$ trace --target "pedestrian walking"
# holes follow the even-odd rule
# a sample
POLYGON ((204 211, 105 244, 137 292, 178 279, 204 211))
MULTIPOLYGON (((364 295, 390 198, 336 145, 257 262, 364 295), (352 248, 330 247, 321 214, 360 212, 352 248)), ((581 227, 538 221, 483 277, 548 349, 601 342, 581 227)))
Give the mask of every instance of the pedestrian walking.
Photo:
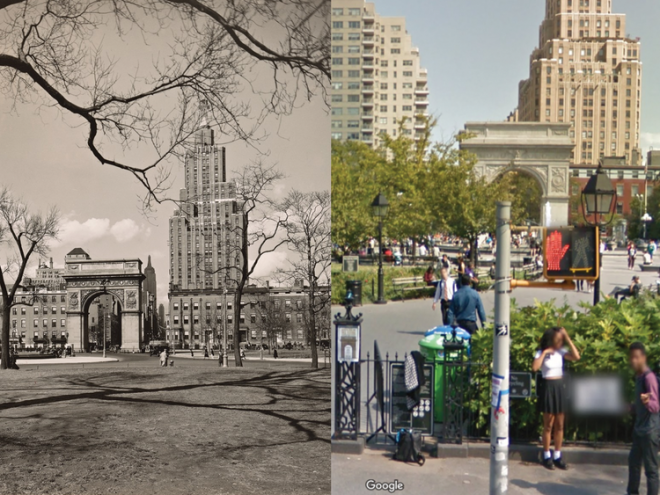
POLYGON ((219 366, 222 367, 223 365, 223 351, 221 347, 219 350, 218 356, 219 358, 219 366))
POLYGON ((436 289, 432 309, 435 310, 438 302, 440 302, 440 305, 443 325, 449 325, 450 323, 448 316, 449 307, 453 298, 454 294, 458 289, 457 285, 455 280, 449 276, 448 269, 444 267, 441 270, 441 279, 438 283, 436 289))
POLYGON ((209 357, 209 355, 208 348, 205 348, 204 351, 204 359, 208 359, 209 357))
POLYGON ((163 349, 159 356, 160 356, 160 363, 161 367, 166 366, 167 366, 168 355, 166 349, 163 349))
POLYGON ((278 357, 278 351, 276 347, 275 346, 273 353, 274 359, 277 359, 278 357))
POLYGON ((190 350, 191 357, 194 357, 194 353, 192 347, 190 350))
POLYGON ((461 277, 461 286, 453 295, 452 301, 449 305, 447 317, 450 325, 455 323, 460 327, 472 334, 478 329, 477 322, 477 314, 483 327, 486 321, 486 316, 482 301, 478 293, 470 286, 471 280, 469 275, 463 274, 461 277))
POLYGON ((450 270, 450 263, 447 254, 443 254, 440 262, 441 268, 446 268, 449 272, 450 270))
POLYGON ((214 354, 214 350, 211 346, 210 353, 211 351, 211 356, 215 357, 213 356, 215 356, 214 354))
POLYGON ((545 331, 540 341, 540 345, 535 354, 531 370, 536 373, 540 369, 542 373, 542 378, 539 383, 537 406, 543 414, 543 431, 542 435, 543 449, 543 466, 551 470, 557 468, 566 470, 567 466, 562 458, 561 450, 563 442, 565 413, 567 408, 567 402, 565 384, 563 378, 563 360, 576 361, 580 359, 580 355, 564 327, 554 327, 545 331), (554 454, 550 450, 551 439, 554 439, 554 454))
POLYGON ((659 487, 658 464, 658 454, 660 430, 660 422, 659 415, 660 407, 657 376, 648 368, 645 347, 641 342, 635 342, 630 345, 629 352, 630 365, 635 373, 635 398, 633 406, 635 417, 632 446, 629 456, 629 477, 626 495, 639 495, 639 489, 641 477, 641 469, 643 465, 647 482, 647 495, 658 495, 659 487))
POLYGON ((627 250, 628 254, 628 269, 630 270, 634 269, 635 259, 637 252, 636 246, 631 242, 629 242, 627 250))
POLYGON ((650 255, 652 262, 654 254, 657 248, 657 245, 655 241, 653 240, 651 240, 648 246, 648 251, 650 255))

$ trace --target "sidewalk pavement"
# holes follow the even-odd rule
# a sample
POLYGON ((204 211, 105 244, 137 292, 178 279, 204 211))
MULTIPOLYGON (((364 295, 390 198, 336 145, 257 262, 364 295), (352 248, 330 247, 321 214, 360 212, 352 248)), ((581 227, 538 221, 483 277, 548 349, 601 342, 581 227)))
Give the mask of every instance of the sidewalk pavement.
POLYGON ((40 359, 36 358, 30 359, 17 359, 17 366, 26 365, 55 364, 75 364, 98 363, 107 363, 120 361, 116 358, 91 357, 85 356, 73 356, 75 357, 57 358, 50 358, 40 359))
MULTIPOLYGON (((489 493, 489 460, 480 458, 462 458, 438 459, 427 456, 425 465, 421 467, 416 464, 406 464, 391 460, 391 452, 369 450, 358 456, 332 454, 332 495, 352 495, 376 493, 428 494, 435 493, 446 495, 473 495, 489 493), (380 491, 367 489, 366 484, 370 480, 386 483, 397 481, 404 485, 391 491, 386 490, 380 491)), ((509 495, 622 495, 625 491, 627 479, 627 467, 584 464, 570 466, 568 471, 557 470, 549 471, 538 464, 509 460, 509 495)), ((640 493, 646 493, 645 482, 643 478, 640 493)))
MULTIPOLYGON (((263 359, 257 356, 248 356, 247 358, 243 358, 244 361, 268 361, 277 362, 281 361, 286 362, 306 362, 311 363, 311 358, 281 358, 265 357, 265 355, 263 359)), ((198 355, 192 356, 188 353, 180 352, 176 354, 170 354, 170 359, 175 359, 182 358, 187 359, 204 360, 204 355, 198 355)), ((206 360, 218 360, 218 356, 217 354, 214 356, 209 356, 206 360)), ((229 356, 229 360, 231 361, 235 360, 233 354, 229 356)), ((323 361, 322 357, 319 357, 319 364, 323 361)))

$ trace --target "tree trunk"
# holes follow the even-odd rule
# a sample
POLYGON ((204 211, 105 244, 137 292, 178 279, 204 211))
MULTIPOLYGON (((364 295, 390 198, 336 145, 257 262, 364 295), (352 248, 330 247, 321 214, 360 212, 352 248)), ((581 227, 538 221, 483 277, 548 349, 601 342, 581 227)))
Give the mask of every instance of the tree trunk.
POLYGON ((1 310, 2 312, 2 321, 1 344, 2 349, 1 358, 0 369, 8 369, 9 365, 9 346, 10 324, 10 310, 9 305, 7 301, 3 301, 1 310))
POLYGON ((233 324, 234 330, 234 336, 233 343, 234 341, 235 365, 237 367, 242 367, 242 360, 240 354, 240 345, 241 341, 240 334, 240 318, 242 295, 243 285, 241 284, 237 289, 235 293, 234 300, 234 320, 233 324))

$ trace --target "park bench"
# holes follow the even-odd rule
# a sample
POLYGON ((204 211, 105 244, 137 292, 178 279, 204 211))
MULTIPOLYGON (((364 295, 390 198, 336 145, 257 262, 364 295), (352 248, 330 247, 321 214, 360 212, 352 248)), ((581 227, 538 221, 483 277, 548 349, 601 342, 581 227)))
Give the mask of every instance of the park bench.
POLYGON ((639 264, 641 271, 646 272, 657 272, 660 267, 660 266, 651 264, 639 264))
POLYGON ((428 286, 424 281, 423 276, 416 276, 412 277, 408 277, 396 278, 392 280, 392 284, 395 292, 400 291, 401 299, 405 301, 404 295, 406 291, 410 291, 426 289, 435 290, 435 286, 428 286))

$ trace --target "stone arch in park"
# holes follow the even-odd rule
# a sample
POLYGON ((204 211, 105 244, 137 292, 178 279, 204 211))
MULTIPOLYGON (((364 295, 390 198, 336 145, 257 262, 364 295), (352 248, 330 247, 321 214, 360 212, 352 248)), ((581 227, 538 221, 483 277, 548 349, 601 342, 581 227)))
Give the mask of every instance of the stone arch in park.
POLYGON ((92 301, 100 295, 107 294, 113 296, 119 307, 122 350, 139 350, 143 343, 142 281, 145 277, 142 272, 142 263, 140 259, 120 260, 92 260, 81 248, 76 248, 65 257, 65 268, 63 276, 66 282, 67 292, 67 319, 68 343, 73 345, 75 349, 89 350, 89 331, 87 320, 92 301))
POLYGON ((460 145, 461 149, 471 152, 478 158, 475 168, 478 175, 492 181, 509 171, 520 171, 535 178, 539 183, 543 193, 541 209, 542 225, 548 227, 567 225, 569 221, 570 205, 570 165, 574 144, 569 135, 570 124, 523 122, 470 122, 465 125, 465 130, 471 137, 462 141, 460 145))

